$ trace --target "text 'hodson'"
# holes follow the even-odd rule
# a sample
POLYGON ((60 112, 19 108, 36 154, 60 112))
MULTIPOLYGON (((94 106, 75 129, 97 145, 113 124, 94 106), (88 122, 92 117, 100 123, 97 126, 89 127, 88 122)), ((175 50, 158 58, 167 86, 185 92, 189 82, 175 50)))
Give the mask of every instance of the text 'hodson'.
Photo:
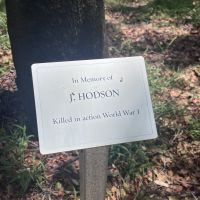
POLYGON ((100 91, 84 92, 73 92, 69 94, 69 99, 70 103, 78 101, 94 100, 96 99, 113 98, 120 96, 118 95, 120 94, 118 89, 112 89, 110 90, 100 91))

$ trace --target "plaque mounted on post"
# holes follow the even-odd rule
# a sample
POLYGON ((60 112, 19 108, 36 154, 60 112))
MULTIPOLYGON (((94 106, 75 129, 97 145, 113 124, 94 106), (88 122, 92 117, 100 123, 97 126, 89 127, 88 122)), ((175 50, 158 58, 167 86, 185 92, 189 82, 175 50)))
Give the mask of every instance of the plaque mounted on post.
POLYGON ((77 61, 46 63, 36 64, 32 65, 32 70, 37 117, 40 147, 40 151, 45 154, 72 150, 89 148, 127 142, 151 139, 157 137, 157 133, 153 113, 144 61, 143 57, 128 57, 124 58, 117 58, 77 61))

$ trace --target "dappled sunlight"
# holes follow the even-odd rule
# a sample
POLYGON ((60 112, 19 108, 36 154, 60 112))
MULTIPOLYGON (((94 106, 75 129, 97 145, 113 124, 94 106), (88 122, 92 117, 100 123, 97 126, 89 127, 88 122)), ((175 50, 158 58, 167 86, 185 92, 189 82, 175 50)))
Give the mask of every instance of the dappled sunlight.
MULTIPOLYGON (((198 47, 200 46, 199 42, 200 40, 199 29, 191 24, 184 23, 180 23, 176 18, 163 16, 154 16, 147 22, 143 19, 139 24, 138 22, 132 23, 127 23, 127 22, 131 16, 135 19, 139 19, 136 14, 138 11, 142 17, 147 13, 140 12, 140 8, 147 5, 138 5, 139 4, 127 4, 132 5, 133 9, 138 10, 136 12, 132 11, 125 12, 118 10, 112 11, 108 10, 106 17, 107 23, 112 24, 115 35, 109 36, 109 30, 108 32, 108 36, 115 40, 114 44, 112 45, 112 40, 108 46, 112 46, 116 45, 123 50, 124 48, 126 51, 122 51, 122 55, 128 56, 143 55, 148 61, 174 69, 185 67, 189 67, 191 65, 200 63, 199 56, 200 58, 200 52, 198 47), (116 38, 121 35, 120 39, 116 38), (133 16, 129 14, 133 12, 133 16)), ((116 56, 113 52, 112 56, 116 56)))
MULTIPOLYGON (((200 172, 199 157, 199 143, 193 140, 199 139, 199 114, 200 100, 199 95, 200 91, 199 78, 200 61, 199 40, 200 42, 199 28, 190 23, 186 23, 186 19, 175 16, 176 9, 167 11, 168 8, 154 7, 154 11, 149 5, 153 6, 156 1, 151 1, 151 3, 141 5, 128 3, 123 6, 116 7, 107 10, 108 38, 108 45, 110 57, 143 55, 147 63, 148 77, 152 95, 152 99, 159 137, 156 141, 143 143, 140 145, 139 152, 142 148, 144 158, 148 160, 155 167, 145 167, 141 161, 134 179, 130 179, 130 176, 121 177, 122 165, 112 167, 113 174, 118 173, 117 178, 111 179, 108 193, 109 195, 108 200, 120 198, 128 200, 133 198, 140 199, 145 199, 151 197, 151 199, 161 199, 180 198, 184 199, 191 198, 195 198, 199 195, 198 178, 200 172), (140 171, 147 169, 144 173, 140 171)), ((125 164, 130 162, 127 154, 126 159, 122 156, 117 162, 125 162, 125 164)), ((135 166, 137 166, 137 159, 133 161, 135 166)), ((131 168, 126 167, 124 169, 131 170, 131 168)), ((184 4, 180 9, 185 9, 184 4)), ((119 152, 123 154, 123 150, 120 151, 116 148, 119 152)), ((136 143, 131 146, 135 147, 136 143)), ((132 148, 128 148, 130 152, 132 148)))

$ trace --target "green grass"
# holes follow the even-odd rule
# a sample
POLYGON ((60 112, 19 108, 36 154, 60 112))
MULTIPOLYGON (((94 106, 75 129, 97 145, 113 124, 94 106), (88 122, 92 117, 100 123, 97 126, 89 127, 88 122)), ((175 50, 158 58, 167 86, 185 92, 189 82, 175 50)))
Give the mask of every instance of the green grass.
POLYGON ((29 186, 33 183, 39 186, 40 186, 41 183, 43 179, 42 175, 43 169, 43 165, 41 161, 40 161, 36 163, 35 160, 35 156, 33 153, 31 159, 32 164, 29 166, 26 164, 25 159, 26 153, 28 149, 28 145, 30 137, 26 135, 26 128, 17 125, 12 128, 10 132, 7 131, 3 128, 0 129, 0 145, 1 149, 0 154, 0 175, 2 180, 4 180, 4 185, 1 180, 0 186, 3 188, 8 185, 10 185, 15 188, 17 187, 22 193, 24 193, 28 190, 29 186))
POLYGON ((179 71, 173 71, 166 69, 161 68, 152 66, 149 66, 146 62, 146 66, 149 85, 152 96, 152 99, 157 93, 162 94, 167 87, 173 87, 180 88, 185 87, 186 84, 183 79, 179 78, 181 77, 181 72, 179 71), (168 75, 166 74, 169 73, 168 75))
POLYGON ((7 30, 6 14, 2 12, 0 12, 0 47, 4 49, 10 49, 10 44, 8 35, 7 30))
POLYGON ((200 1, 198 0, 145 0, 141 1, 127 0, 106 0, 105 3, 106 7, 107 7, 114 12, 119 12, 122 14, 128 14, 132 13, 133 17, 126 22, 124 23, 126 23, 149 22, 151 19, 156 18, 166 18, 171 17, 176 19, 180 22, 184 22, 183 23, 187 22, 191 23, 195 25, 200 25, 200 1), (132 2, 140 2, 144 3, 144 4, 136 8, 131 5, 132 2))
POLYGON ((153 0, 151 5, 154 9, 155 13, 157 13, 157 15, 165 15, 168 17, 173 17, 181 21, 189 22, 194 24, 195 25, 199 25, 200 21, 200 2, 197 0, 153 0))
MULTIPOLYGON (((1 57, 7 56, 7 52, 11 49, 8 35, 7 30, 6 14, 2 12, 0 12, 0 51, 1 57)), ((11 60, 7 60, 9 61, 4 61, 2 62, 1 60, 0 65, 0 75, 4 74, 3 73, 8 71, 11 67, 13 65, 11 60)), ((4 60, 3 58, 2 60, 4 60)))
MULTIPOLYGON (((169 94, 164 94, 165 89, 173 87, 178 88, 183 88, 183 83, 186 84, 181 78, 181 72, 171 72, 167 75, 167 71, 160 68, 149 66, 147 64, 147 71, 152 100, 153 100, 153 107, 159 136, 165 138, 167 132, 174 134, 179 132, 179 129, 183 128, 181 124, 177 124, 172 126, 166 126, 164 123, 166 118, 172 121, 178 118, 183 118, 184 114, 184 108, 183 108, 171 99, 169 98, 169 94), (160 99, 159 97, 164 97, 164 99, 160 99)), ((161 138, 157 141, 158 140, 131 143, 115 145, 111 147, 110 152, 109 163, 114 165, 120 172, 114 175, 122 178, 125 183, 132 178, 139 174, 143 174, 151 165, 148 154, 148 149, 155 145, 156 148, 161 147, 160 151, 167 148, 167 144, 163 143, 161 138)), ((190 129, 192 135, 197 135, 197 124, 196 121, 190 129)))
MULTIPOLYGON (((116 145, 112 146, 110 150, 110 159, 109 157, 110 164, 114 164, 119 170, 120 174, 119 175, 125 180, 129 180, 135 176, 135 175, 143 173, 147 168, 151 165, 148 157, 148 153, 146 150, 149 142, 147 141, 145 142, 138 142, 116 145)), ((168 87, 175 86, 173 85, 178 84, 173 81, 178 77, 179 74, 175 72, 173 76, 164 76, 163 71, 159 68, 147 66, 148 77, 153 103, 155 118, 158 125, 158 131, 160 126, 164 126, 162 124, 162 119, 166 117, 173 119, 176 119, 177 116, 181 116, 183 114, 183 110, 173 103, 175 102, 161 101, 158 99, 158 95, 162 94, 164 90, 168 87)))
POLYGON ((0 0, 0 10, 1 12, 5 12, 5 0, 0 0))
POLYGON ((184 14, 193 8, 193 5, 192 0, 154 0, 153 2, 154 6, 158 8, 164 12, 166 12, 172 15, 182 15, 184 14))
POLYGON ((119 176, 123 178, 123 179, 127 181, 129 180, 138 174, 142 173, 146 170, 149 165, 149 160, 143 148, 144 148, 143 143, 141 142, 133 142, 135 143, 130 143, 115 145, 111 146, 110 150, 109 159, 109 163, 113 165, 119 169, 119 174, 113 174, 113 176, 119 176))
POLYGON ((188 130, 188 134, 194 138, 195 140, 199 140, 200 142, 200 120, 198 119, 192 119, 189 121, 188 130))

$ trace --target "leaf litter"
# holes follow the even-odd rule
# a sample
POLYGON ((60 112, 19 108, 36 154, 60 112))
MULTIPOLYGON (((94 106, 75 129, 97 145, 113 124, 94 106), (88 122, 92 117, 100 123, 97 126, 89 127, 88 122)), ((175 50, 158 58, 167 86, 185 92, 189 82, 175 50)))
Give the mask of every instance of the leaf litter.
MULTIPOLYGON (((107 10, 107 19, 109 51, 111 57, 143 55, 149 67, 154 66, 162 70, 162 74, 159 78, 163 77, 167 80, 174 76, 174 81, 162 91, 154 94, 156 99, 163 102, 168 102, 180 108, 180 113, 174 113, 175 117, 169 116, 165 116, 159 119, 161 124, 159 140, 162 145, 152 148, 147 148, 149 159, 153 166, 148 168, 145 175, 133 178, 134 186, 130 180, 128 189, 124 195, 119 192, 124 186, 123 182, 117 186, 110 186, 111 190, 111 194, 107 199, 171 199, 200 199, 200 180, 199 176, 200 166, 200 143, 192 138, 187 127, 194 120, 200 124, 200 78, 199 74, 200 66, 200 53, 199 49, 200 33, 198 28, 190 24, 183 23, 179 23, 173 18, 152 17, 148 22, 135 21, 130 23, 130 16, 137 19, 138 16, 134 14, 134 10, 128 14, 119 10, 113 12, 113 9, 107 10), (119 191, 112 192, 112 187, 118 188, 119 191)), ((197 130, 199 134, 200 129, 197 130)))

